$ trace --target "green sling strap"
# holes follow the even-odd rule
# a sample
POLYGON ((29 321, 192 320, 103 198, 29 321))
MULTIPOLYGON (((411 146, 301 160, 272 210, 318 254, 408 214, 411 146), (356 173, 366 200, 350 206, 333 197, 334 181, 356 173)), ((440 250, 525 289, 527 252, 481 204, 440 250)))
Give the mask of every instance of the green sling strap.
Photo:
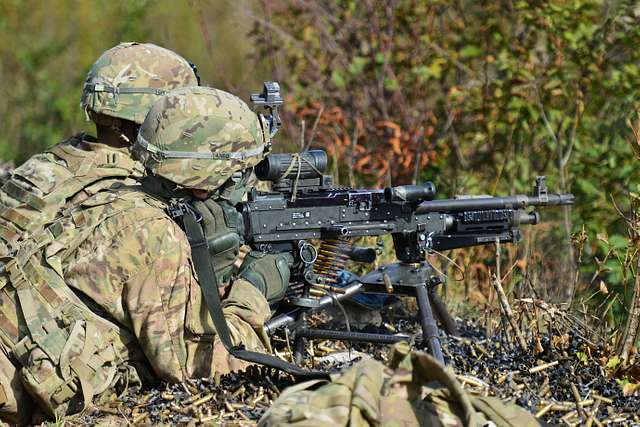
POLYGON ((270 355, 247 350, 242 346, 233 346, 227 323, 222 310, 218 287, 218 281, 214 270, 210 262, 207 241, 202 229, 197 220, 194 212, 190 209, 186 209, 182 218, 185 231, 192 250, 192 258, 207 307, 220 340, 228 352, 233 356, 242 360, 267 366, 283 371, 296 377, 314 379, 314 378, 329 379, 329 374, 325 372, 309 371, 270 355))

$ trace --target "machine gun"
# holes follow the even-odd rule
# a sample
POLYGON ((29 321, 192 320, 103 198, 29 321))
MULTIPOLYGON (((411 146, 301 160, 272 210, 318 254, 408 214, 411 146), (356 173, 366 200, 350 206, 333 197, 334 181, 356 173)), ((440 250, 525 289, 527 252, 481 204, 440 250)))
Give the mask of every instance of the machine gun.
POLYGON ((290 252, 296 260, 292 274, 292 286, 302 287, 302 291, 288 300, 288 310, 275 315, 265 326, 269 334, 282 327, 290 328, 296 339, 296 352, 300 354, 302 340, 317 338, 390 343, 409 338, 404 336, 306 328, 305 314, 362 293, 416 297, 423 338, 433 356, 444 363, 430 300, 435 299, 433 289, 444 280, 425 259, 428 252, 495 243, 518 242, 521 238, 520 225, 539 223, 538 213, 526 210, 530 207, 568 205, 573 203, 573 194, 553 194, 548 192, 544 177, 537 177, 534 194, 499 197, 482 196, 435 200, 436 190, 432 183, 373 189, 333 188, 330 176, 325 175, 327 156, 321 149, 298 153, 269 155, 255 169, 258 179, 272 181, 272 191, 265 193, 251 192, 248 201, 240 205, 245 227, 245 242, 255 250, 271 253, 290 252), (382 266, 361 277, 342 273, 347 260, 373 263, 376 254, 373 249, 352 246, 352 237, 377 236, 391 234, 398 262, 382 266), (309 241, 319 241, 317 248, 309 241))

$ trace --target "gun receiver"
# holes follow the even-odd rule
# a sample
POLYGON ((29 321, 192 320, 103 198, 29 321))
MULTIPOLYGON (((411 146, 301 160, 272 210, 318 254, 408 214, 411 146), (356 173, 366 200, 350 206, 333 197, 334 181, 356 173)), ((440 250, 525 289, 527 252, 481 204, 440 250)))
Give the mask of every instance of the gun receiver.
MULTIPOLYGON (((270 155, 255 168, 257 178, 273 182, 273 191, 266 193, 251 192, 248 201, 240 205, 245 227, 245 241, 256 250, 275 253, 284 251, 291 252, 297 262, 292 279, 304 285, 303 296, 290 299, 294 306, 306 310, 319 308, 334 301, 362 292, 414 296, 418 301, 424 338, 434 356, 442 360, 437 331, 431 310, 431 302, 436 296, 432 288, 443 280, 424 259, 431 250, 442 250, 502 242, 518 242, 521 238, 520 225, 539 223, 539 215, 527 208, 573 204, 573 194, 549 194, 544 177, 537 177, 533 195, 513 195, 504 197, 470 196, 435 200, 436 190, 433 183, 374 189, 333 188, 330 176, 324 175, 327 165, 327 154, 320 149, 301 153, 270 155), (377 236, 391 234, 398 263, 381 267, 358 279, 356 289, 354 284, 347 285, 346 292, 340 293, 330 290, 341 284, 341 270, 349 257, 362 259, 363 253, 351 249, 351 238, 362 236, 377 236), (309 290, 315 286, 324 286, 323 291, 333 293, 332 298, 311 298, 309 290), (310 244, 308 240, 320 240, 319 249, 310 244)), ((266 326, 270 330, 290 324, 296 316, 287 313, 275 318, 266 326)), ((355 335, 350 338, 334 330, 336 339, 359 339, 355 335)), ((363 258, 371 262, 371 251, 363 258)), ((303 336, 310 337, 310 331, 305 329, 303 336)), ((325 331, 317 336, 327 337, 325 331)))

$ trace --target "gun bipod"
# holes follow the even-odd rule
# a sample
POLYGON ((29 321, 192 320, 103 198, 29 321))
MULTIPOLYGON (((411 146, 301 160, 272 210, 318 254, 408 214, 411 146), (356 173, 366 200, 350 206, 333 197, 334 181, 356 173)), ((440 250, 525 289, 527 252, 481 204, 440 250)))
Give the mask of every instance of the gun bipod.
MULTIPOLYGON (((442 281, 427 262, 420 263, 400 263, 390 264, 379 268, 356 280, 344 287, 345 293, 322 297, 312 306, 299 307, 293 311, 279 315, 270 320, 265 326, 268 333, 273 333, 277 328, 297 324, 292 328, 292 332, 295 337, 295 352, 297 357, 301 357, 305 339, 330 339, 359 342, 368 342, 388 344, 412 338, 405 335, 374 334, 358 332, 340 331, 306 328, 306 314, 332 305, 339 301, 348 299, 361 292, 408 296, 416 298, 419 309, 418 319, 422 329, 422 336, 428 347, 430 353, 440 362, 444 363, 439 337, 439 333, 433 313, 430 300, 430 295, 435 295, 429 290, 442 281)), ((437 314, 441 316, 438 309, 437 314)))

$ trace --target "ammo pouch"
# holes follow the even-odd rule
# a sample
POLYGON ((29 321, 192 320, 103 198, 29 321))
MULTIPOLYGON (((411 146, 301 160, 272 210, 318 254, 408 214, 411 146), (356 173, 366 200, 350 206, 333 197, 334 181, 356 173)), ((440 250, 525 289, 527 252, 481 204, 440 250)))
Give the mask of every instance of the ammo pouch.
POLYGON ((35 255, 22 263, 15 258, 7 263, 5 267, 10 279, 6 289, 17 303, 18 327, 21 333, 11 352, 20 366, 19 375, 24 388, 44 412, 53 417, 77 412, 87 407, 95 397, 104 392, 111 393, 118 388, 141 383, 136 371, 123 359, 130 357, 127 348, 128 338, 119 336, 120 330, 114 325, 91 312, 53 271, 37 264, 35 255))
POLYGON ((70 305, 62 309, 64 314, 48 322, 43 327, 43 334, 35 337, 26 336, 15 346, 13 352, 23 368, 20 371, 21 379, 26 390, 37 402, 40 407, 51 416, 73 413, 85 409, 94 397, 106 391, 112 391, 118 385, 125 387, 139 382, 135 370, 123 368, 115 346, 114 331, 109 330, 91 320, 86 320, 76 312, 77 308, 70 305))

